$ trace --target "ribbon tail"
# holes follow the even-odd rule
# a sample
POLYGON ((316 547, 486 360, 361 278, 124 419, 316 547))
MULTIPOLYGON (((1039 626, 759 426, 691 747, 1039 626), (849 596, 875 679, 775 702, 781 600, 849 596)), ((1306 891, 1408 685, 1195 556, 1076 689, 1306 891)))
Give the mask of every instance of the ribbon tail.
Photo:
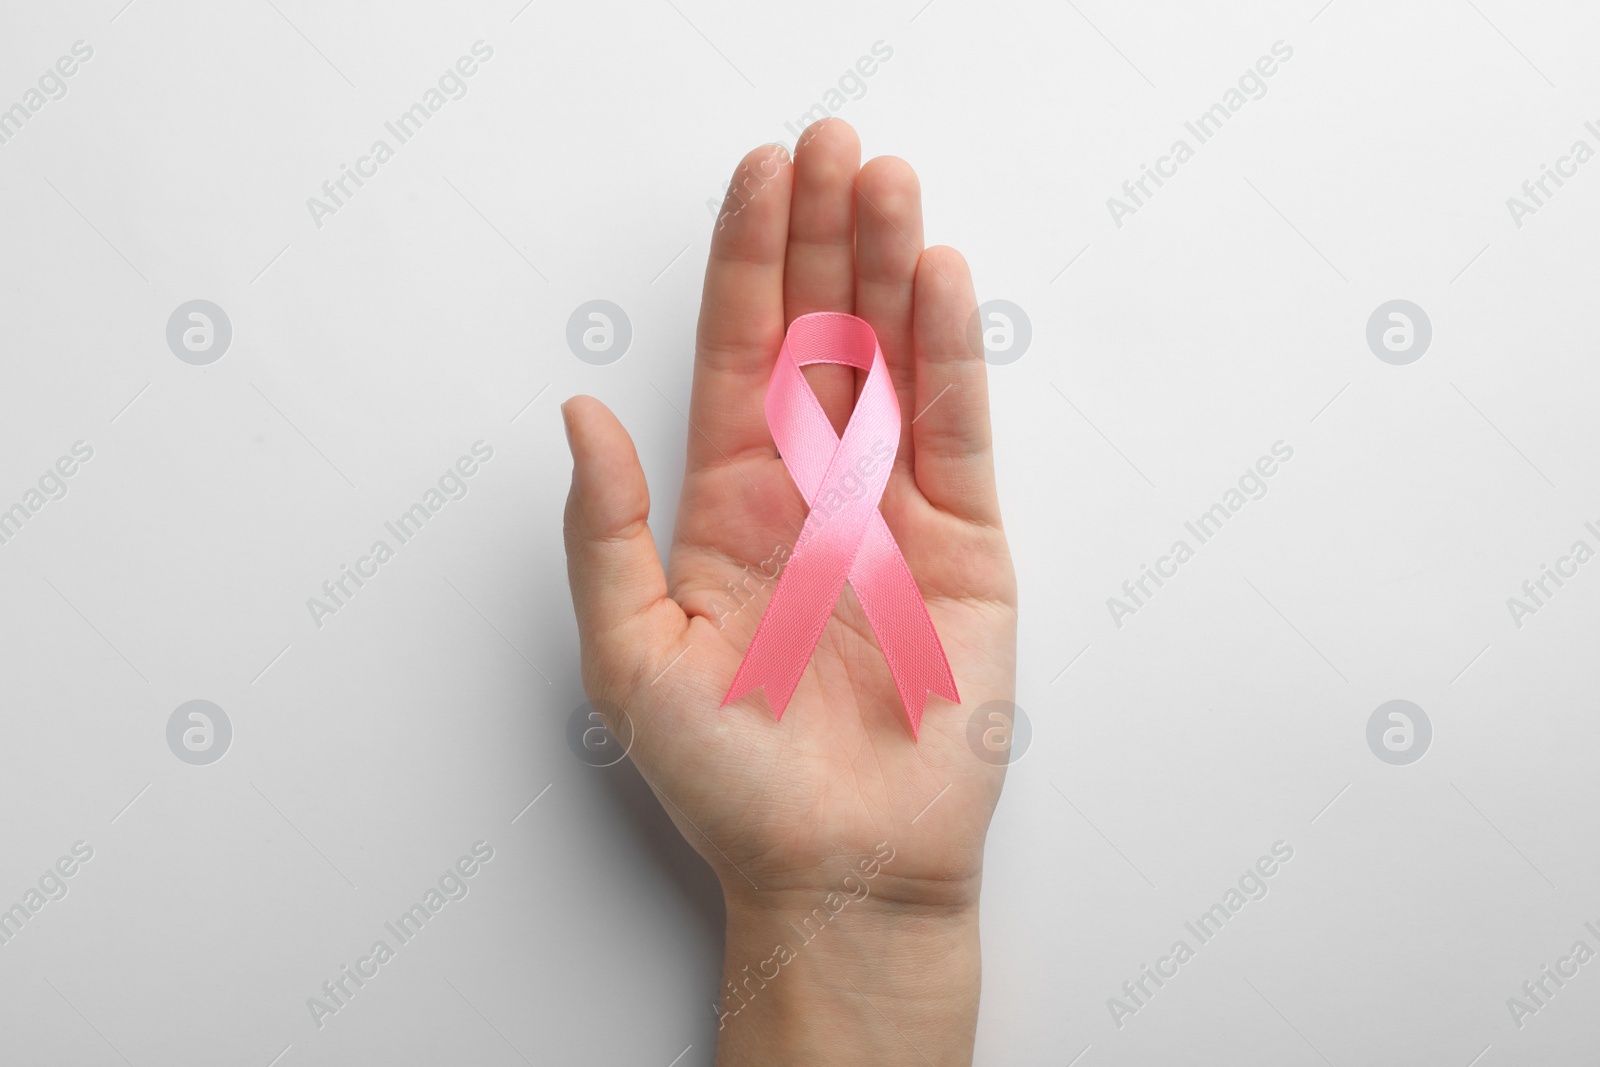
POLYGON ((758 689, 764 689, 768 703, 776 721, 780 721, 803 672, 806 662, 800 661, 799 670, 793 670, 793 657, 756 654, 754 642, 739 667, 722 702, 724 707, 758 689))
POLYGON ((849 578, 876 637, 904 707, 914 736, 918 735, 929 692, 957 704, 960 699, 948 660, 915 580, 879 514, 869 526, 849 578))
POLYGON ((808 552, 809 544, 796 549, 779 581, 732 681, 722 707, 762 687, 776 719, 780 720, 800 681, 832 613, 849 570, 850 558, 821 546, 816 552, 808 552))

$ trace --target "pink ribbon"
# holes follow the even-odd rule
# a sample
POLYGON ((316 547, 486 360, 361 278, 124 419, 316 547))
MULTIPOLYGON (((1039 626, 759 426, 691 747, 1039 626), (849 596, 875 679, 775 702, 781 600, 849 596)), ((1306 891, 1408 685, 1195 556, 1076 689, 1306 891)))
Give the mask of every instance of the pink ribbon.
POLYGON ((776 716, 781 719, 848 578, 875 634, 916 736, 929 690, 953 702, 960 702, 950 667, 918 587, 878 507, 898 450, 901 422, 900 404, 873 329, 866 321, 846 313, 826 312, 798 316, 788 329, 769 382, 764 404, 767 421, 782 459, 810 509, 778 584, 723 702, 723 706, 763 686, 776 716), (845 365, 869 372, 841 440, 799 368, 820 363, 845 365))

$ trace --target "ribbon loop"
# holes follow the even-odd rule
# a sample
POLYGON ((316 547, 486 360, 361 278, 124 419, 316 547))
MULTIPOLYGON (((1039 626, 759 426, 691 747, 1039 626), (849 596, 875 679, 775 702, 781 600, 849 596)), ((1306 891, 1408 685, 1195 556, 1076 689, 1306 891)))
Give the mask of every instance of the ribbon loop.
POLYGON ((929 690, 956 703, 959 699, 949 664, 915 580, 878 508, 899 446, 901 409, 873 329, 866 321, 846 313, 823 312, 800 316, 789 326, 770 379, 764 405, 768 424, 783 461, 810 509, 778 584, 728 691, 724 705, 764 686, 775 714, 780 720, 848 579, 882 649, 915 736, 929 690), (799 368, 818 363, 849 365, 868 374, 842 438, 838 436, 799 368))

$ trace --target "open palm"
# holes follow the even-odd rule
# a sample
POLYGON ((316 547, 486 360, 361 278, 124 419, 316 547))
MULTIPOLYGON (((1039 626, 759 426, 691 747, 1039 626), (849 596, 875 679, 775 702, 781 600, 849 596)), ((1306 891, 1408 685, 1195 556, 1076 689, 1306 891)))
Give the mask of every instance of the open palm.
MULTIPOLYGON (((741 161, 711 244, 697 340, 686 473, 668 570, 663 574, 647 523, 650 497, 627 431, 598 400, 576 396, 563 407, 575 461, 566 519, 568 565, 579 628, 586 690, 614 733, 633 735, 630 754, 678 827, 734 893, 830 888, 841 870, 885 841, 895 852, 875 890, 919 903, 963 900, 976 894, 984 835, 1000 789, 1004 767, 977 757, 968 743, 968 719, 985 702, 1013 699, 1017 592, 995 493, 986 384, 970 274, 954 249, 923 247, 919 186, 909 165, 885 156, 860 167, 857 135, 840 120, 825 120, 805 132, 792 163, 780 146, 758 148, 741 161), (914 736, 867 619, 847 585, 780 723, 759 693, 719 707, 772 593, 778 573, 805 521, 808 508, 775 450, 762 407, 769 376, 789 322, 814 310, 852 312, 874 327, 900 401, 903 434, 880 509, 922 592, 954 672, 962 706, 930 696, 919 736, 914 736)), ((861 376, 848 366, 811 366, 803 372, 838 431, 848 420, 861 376)))

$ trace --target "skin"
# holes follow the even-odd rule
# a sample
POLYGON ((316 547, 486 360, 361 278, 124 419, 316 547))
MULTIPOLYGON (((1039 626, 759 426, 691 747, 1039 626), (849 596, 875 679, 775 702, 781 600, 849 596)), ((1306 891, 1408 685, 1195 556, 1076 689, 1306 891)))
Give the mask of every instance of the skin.
MULTIPOLYGON (((984 838, 1005 774, 968 748, 968 719, 981 704, 1014 698, 1016 585, 995 489, 986 380, 971 277, 964 259, 950 247, 924 248, 919 181, 905 161, 881 156, 861 167, 859 139, 848 123, 828 118, 805 131, 792 161, 781 146, 758 147, 741 161, 712 239, 697 337, 686 468, 668 568, 663 572, 648 523, 650 495, 631 438, 610 411, 592 397, 575 396, 561 407, 575 466, 564 532, 587 694, 619 737, 632 727, 631 757, 684 837, 717 873, 727 906, 727 954, 719 1014, 718 1064, 969 1064, 979 993, 978 905, 984 838), (807 507, 774 449, 762 407, 769 374, 790 321, 812 311, 850 311, 874 326, 901 403, 903 436, 880 508, 919 586, 953 669, 962 704, 930 696, 918 737, 914 736, 865 616, 847 585, 782 720, 775 721, 762 692, 719 706, 777 582, 769 578, 806 521, 807 507)), ((860 382, 853 368, 821 365, 803 371, 838 431, 846 424, 860 382)))

